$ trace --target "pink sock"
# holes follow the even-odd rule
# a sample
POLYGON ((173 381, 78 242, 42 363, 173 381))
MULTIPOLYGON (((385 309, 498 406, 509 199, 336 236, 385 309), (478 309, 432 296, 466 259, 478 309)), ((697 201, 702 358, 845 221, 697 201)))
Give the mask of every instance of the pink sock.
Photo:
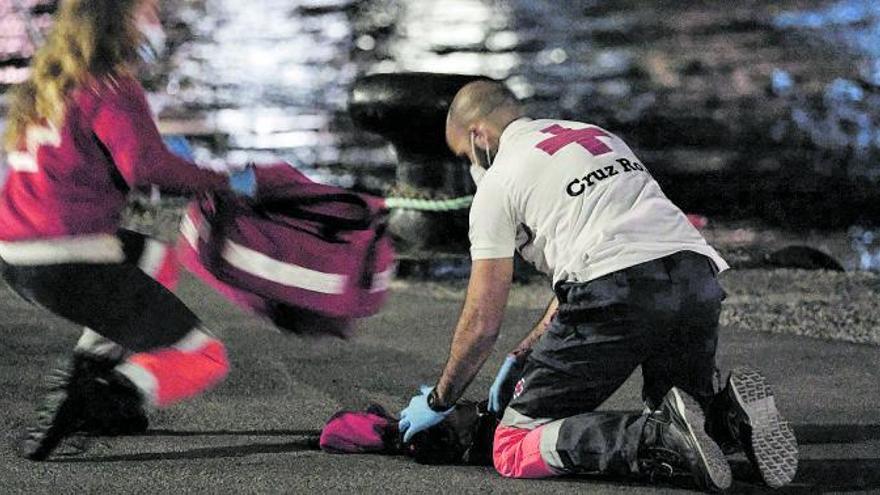
POLYGON ((134 354, 116 369, 135 383, 151 405, 162 408, 203 393, 223 380, 228 372, 229 366, 224 345, 218 340, 199 330, 194 330, 189 335, 173 346, 152 351, 134 354))

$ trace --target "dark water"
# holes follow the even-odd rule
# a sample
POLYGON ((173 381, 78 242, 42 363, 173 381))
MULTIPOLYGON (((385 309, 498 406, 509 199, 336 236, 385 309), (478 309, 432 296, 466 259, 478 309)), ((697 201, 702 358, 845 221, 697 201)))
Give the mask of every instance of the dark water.
MULTIPOLYGON (((579 0, 557 1, 501 0, 178 0, 168 12, 167 25, 172 36, 171 51, 153 78, 153 103, 164 121, 191 137, 198 160, 220 164, 277 156, 299 163, 318 179, 381 193, 394 183, 394 151, 379 137, 356 129, 346 113, 348 90, 358 75, 407 71, 482 74, 505 80, 533 108, 532 114, 589 120, 620 133, 636 148, 672 197, 686 208, 716 217, 765 219, 783 225, 835 227, 876 224, 880 207, 874 207, 880 158, 880 2, 868 0, 799 0, 718 2, 686 0, 579 0)), ((21 77, 21 63, 30 48, 19 40, 27 33, 17 4, 36 12, 34 30, 46 29, 45 0, 0 0, 0 83, 21 77)), ((853 243, 876 255, 871 229, 852 230, 853 243)))
MULTIPOLYGON (((719 9, 717 2, 609 0, 531 1, 521 0, 182 0, 168 3, 167 24, 172 35, 172 49, 157 74, 153 102, 164 119, 186 119, 199 134, 216 133, 199 141, 198 157, 237 161, 274 154, 303 162, 335 180, 350 183, 375 174, 386 179, 395 156, 382 141, 355 129, 346 115, 347 90, 358 75, 387 72, 422 71, 488 75, 505 81, 539 113, 590 120, 616 129, 671 171, 723 169, 740 159, 736 145, 751 133, 760 135, 760 145, 827 150, 845 155, 838 165, 814 164, 822 172, 874 177, 880 173, 874 159, 880 140, 877 126, 880 72, 880 3, 868 0, 818 1, 740 1, 719 9)), ((0 79, 11 82, 22 76, 21 64, 33 50, 26 35, 46 30, 50 0, 0 0, 0 79), (32 12, 30 25, 24 22, 23 12, 32 12)), ((781 165, 770 160, 760 166, 770 169, 781 165)))
POLYGON ((210 0, 193 4, 176 15, 191 28, 193 39, 182 43, 174 53, 166 87, 165 115, 200 116, 229 138, 222 143, 233 161, 265 152, 302 162, 330 180, 381 191, 393 175, 394 152, 381 140, 354 128, 346 113, 347 91, 357 75, 409 71, 421 71, 487 75, 506 80, 521 97, 571 110, 587 95, 628 95, 631 91, 625 78, 632 68, 632 55, 617 49, 595 51, 585 31, 585 11, 596 2, 549 2, 457 0, 447 1, 289 1, 255 0, 244 14, 239 1, 210 0))
POLYGON ((273 154, 302 163, 327 180, 381 192, 393 177, 394 154, 380 138, 356 129, 346 115, 347 90, 358 75, 387 72, 422 71, 487 75, 504 80, 540 114, 593 121, 616 130, 633 142, 660 175, 729 171, 743 167, 754 172, 778 172, 794 165, 821 176, 875 178, 879 173, 878 93, 880 4, 868 1, 739 2, 722 10, 713 2, 675 1, 630 1, 406 0, 252 0, 207 0, 184 2, 171 21, 186 27, 173 51, 155 100, 164 118, 196 119, 218 134, 200 142, 199 157, 238 161, 273 154))

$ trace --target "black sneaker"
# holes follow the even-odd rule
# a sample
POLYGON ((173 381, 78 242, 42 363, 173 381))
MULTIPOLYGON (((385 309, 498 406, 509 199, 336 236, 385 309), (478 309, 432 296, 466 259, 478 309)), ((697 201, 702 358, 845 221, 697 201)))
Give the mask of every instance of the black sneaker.
POLYGON ((781 416, 775 405, 775 398, 763 375, 754 369, 740 368, 732 371, 726 385, 713 406, 717 413, 716 425, 712 429, 713 436, 732 439, 735 450, 743 451, 756 469, 765 483, 772 488, 778 488, 791 482, 796 474, 798 462, 798 448, 796 439, 790 425, 781 416))
POLYGON ((676 388, 672 388, 663 399, 659 409, 648 415, 641 441, 638 455, 639 461, 639 470, 653 481, 660 479, 673 479, 686 476, 691 478, 700 489, 708 491, 720 491, 728 488, 732 482, 731 469, 719 446, 709 437, 704 428, 705 419, 702 409, 693 398, 676 388))
POLYGON ((81 380, 84 369, 74 358, 64 362, 50 372, 46 380, 46 393, 37 411, 37 422, 27 429, 19 447, 19 455, 30 460, 41 461, 46 459, 64 438, 79 430, 83 423, 81 412, 81 401, 77 389, 81 380))

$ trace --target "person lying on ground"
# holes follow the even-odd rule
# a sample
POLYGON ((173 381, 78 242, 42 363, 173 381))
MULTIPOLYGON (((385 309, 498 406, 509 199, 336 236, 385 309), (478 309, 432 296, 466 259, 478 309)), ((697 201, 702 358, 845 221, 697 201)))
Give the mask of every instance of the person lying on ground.
POLYGON ((346 410, 339 411, 330 418, 322 429, 318 445, 323 451, 335 454, 376 454, 412 457, 417 463, 435 465, 459 465, 492 466, 492 442, 498 418, 487 409, 487 401, 479 402, 461 401, 453 412, 437 424, 413 436, 408 443, 404 443, 398 426, 399 418, 392 417, 383 406, 372 404, 364 411, 346 410))

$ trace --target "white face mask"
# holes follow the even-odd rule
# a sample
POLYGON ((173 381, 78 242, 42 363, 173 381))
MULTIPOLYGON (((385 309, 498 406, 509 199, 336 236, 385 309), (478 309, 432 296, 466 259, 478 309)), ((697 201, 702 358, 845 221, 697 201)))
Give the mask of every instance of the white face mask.
POLYGON ((472 178, 478 186, 480 181, 481 181, 487 170, 492 164, 492 158, 491 153, 488 148, 484 150, 486 159, 485 164, 481 163, 477 157, 480 156, 477 152, 474 133, 470 133, 470 142, 473 160, 471 164, 470 171, 472 178))
POLYGON ((487 170, 477 165, 472 164, 470 168, 470 173, 474 183, 478 186, 487 170))
POLYGON ((143 37, 143 41, 138 51, 142 59, 149 64, 153 64, 157 62, 165 52, 166 48, 167 36, 164 30, 160 24, 152 23, 140 23, 137 28, 143 37))

